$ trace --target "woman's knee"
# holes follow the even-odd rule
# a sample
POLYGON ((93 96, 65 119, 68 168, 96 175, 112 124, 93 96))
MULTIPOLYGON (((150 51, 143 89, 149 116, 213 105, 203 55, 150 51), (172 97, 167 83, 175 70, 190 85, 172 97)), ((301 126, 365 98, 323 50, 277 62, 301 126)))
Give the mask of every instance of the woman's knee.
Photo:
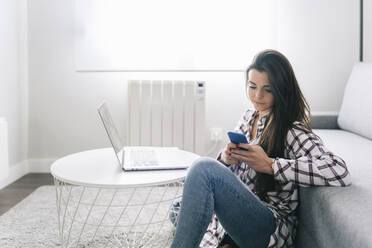
POLYGON ((223 178, 229 170, 223 165, 215 159, 210 158, 206 157, 203 157, 196 160, 191 167, 187 175, 185 184, 190 184, 195 186, 195 184, 202 183, 206 183, 208 186, 213 188, 213 186, 219 178, 223 178))
POLYGON ((202 173, 215 169, 219 162, 217 160, 207 157, 202 157, 198 159, 192 164, 189 174, 190 173, 202 173))

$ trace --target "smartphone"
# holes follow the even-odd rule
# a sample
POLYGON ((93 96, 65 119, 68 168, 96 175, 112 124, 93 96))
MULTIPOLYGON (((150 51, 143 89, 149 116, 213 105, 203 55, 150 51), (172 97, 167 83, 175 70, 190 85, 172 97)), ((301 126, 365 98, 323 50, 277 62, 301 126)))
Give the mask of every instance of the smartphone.
MULTIPOLYGON (((245 135, 241 133, 230 131, 227 133, 231 142, 235 144, 244 143, 248 143, 248 141, 245 135)), ((247 150, 247 149, 239 147, 241 148, 239 149, 246 150, 247 150)))

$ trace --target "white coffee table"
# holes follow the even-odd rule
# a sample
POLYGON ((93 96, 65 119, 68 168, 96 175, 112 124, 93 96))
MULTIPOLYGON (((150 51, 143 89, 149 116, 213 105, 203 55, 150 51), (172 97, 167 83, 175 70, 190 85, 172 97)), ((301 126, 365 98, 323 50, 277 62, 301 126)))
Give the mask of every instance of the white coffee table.
MULTIPOLYGON (((188 170, 131 171, 125 173, 119 166, 112 148, 105 148, 94 150, 86 151, 66 156, 52 163, 51 172, 55 181, 59 229, 62 247, 168 247, 172 241, 174 228, 168 218, 172 202, 182 196, 183 182, 188 170)), ((195 154, 181 150, 173 150, 171 156, 182 163, 187 162, 191 165, 199 156, 195 154)))

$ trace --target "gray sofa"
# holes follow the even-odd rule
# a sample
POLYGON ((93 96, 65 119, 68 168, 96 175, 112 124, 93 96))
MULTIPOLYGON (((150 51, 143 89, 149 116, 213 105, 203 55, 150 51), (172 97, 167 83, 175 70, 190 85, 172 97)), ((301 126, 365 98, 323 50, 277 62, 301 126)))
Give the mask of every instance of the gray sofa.
POLYGON ((352 185, 348 187, 320 187, 300 188, 300 205, 298 209, 299 223, 296 241, 296 248, 351 248, 355 247, 362 248, 372 247, 372 64, 359 63, 355 65, 346 86, 343 101, 338 115, 328 116, 313 116, 311 124, 316 134, 320 136, 324 143, 330 150, 344 159, 350 172, 352 180, 352 185))

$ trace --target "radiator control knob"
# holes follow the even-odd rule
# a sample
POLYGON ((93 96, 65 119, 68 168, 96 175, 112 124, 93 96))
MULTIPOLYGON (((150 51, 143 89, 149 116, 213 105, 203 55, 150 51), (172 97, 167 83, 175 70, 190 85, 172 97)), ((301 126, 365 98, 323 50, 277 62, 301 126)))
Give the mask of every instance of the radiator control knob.
POLYGON ((205 82, 197 82, 196 96, 197 100, 203 100, 205 96, 205 82))

